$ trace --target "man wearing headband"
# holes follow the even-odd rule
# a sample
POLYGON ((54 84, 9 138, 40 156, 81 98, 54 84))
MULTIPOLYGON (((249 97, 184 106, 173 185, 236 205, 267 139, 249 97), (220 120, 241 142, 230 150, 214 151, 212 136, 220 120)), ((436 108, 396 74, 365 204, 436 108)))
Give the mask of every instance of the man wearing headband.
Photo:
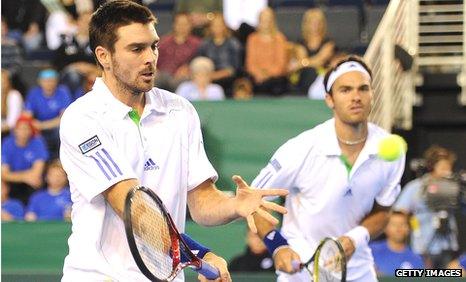
POLYGON ((330 70, 325 77, 326 103, 333 111, 333 118, 291 139, 278 149, 269 162, 252 183, 253 187, 280 187, 290 190, 284 206, 290 211, 284 215, 281 231, 275 230, 258 215, 254 218, 260 235, 263 239, 274 259, 275 266, 279 273, 278 281, 309 281, 309 274, 293 267, 292 260, 307 262, 313 254, 320 240, 326 237, 338 238, 344 248, 347 259, 347 281, 378 281, 373 266, 373 258, 368 245, 369 240, 378 236, 383 230, 388 220, 388 212, 400 191, 399 182, 404 170, 405 157, 393 162, 387 162, 377 158, 378 144, 380 140, 388 135, 386 131, 368 121, 372 100, 371 71, 358 57, 349 57, 330 70))

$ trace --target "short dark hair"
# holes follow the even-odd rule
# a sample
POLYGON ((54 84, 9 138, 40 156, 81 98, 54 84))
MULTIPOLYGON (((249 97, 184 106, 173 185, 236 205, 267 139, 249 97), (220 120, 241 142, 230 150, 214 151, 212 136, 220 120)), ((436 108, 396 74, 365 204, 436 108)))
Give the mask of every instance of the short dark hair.
POLYGON ((362 58, 356 55, 349 55, 349 56, 342 60, 335 66, 327 71, 325 75, 323 84, 326 92, 327 90, 330 95, 332 94, 332 89, 327 89, 327 84, 331 73, 335 71, 341 65, 347 62, 353 61, 358 63, 368 72, 371 79, 372 79, 372 72, 371 70, 363 60, 362 58))
POLYGON ((158 23, 152 12, 146 7, 129 0, 113 0, 105 3, 96 10, 93 14, 90 22, 89 33, 89 44, 98 65, 102 67, 98 61, 95 52, 96 47, 100 45, 110 50, 113 54, 115 43, 118 39, 117 33, 117 29, 123 26, 135 23, 147 24, 151 22, 158 23))

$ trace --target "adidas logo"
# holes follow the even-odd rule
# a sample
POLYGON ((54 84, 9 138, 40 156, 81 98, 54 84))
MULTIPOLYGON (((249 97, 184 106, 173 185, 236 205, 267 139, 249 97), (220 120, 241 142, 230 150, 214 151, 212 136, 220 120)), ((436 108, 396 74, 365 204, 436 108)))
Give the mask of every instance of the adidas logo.
POLYGON ((149 158, 144 165, 144 171, 155 170, 159 169, 159 166, 150 158, 149 158))
POLYGON ((353 195, 352 192, 351 188, 350 188, 345 192, 344 196, 352 196, 353 195))

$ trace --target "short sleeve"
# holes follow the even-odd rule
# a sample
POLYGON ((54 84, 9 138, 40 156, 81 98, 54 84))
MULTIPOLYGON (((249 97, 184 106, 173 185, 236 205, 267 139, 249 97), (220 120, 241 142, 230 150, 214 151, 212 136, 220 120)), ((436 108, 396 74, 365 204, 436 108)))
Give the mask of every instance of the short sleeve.
POLYGON ((99 123, 99 117, 82 116, 77 114, 77 108, 73 108, 74 112, 70 112, 66 111, 61 120, 60 129, 60 139, 61 143, 60 152, 60 159, 67 174, 70 182, 70 186, 76 189, 90 202, 95 197, 113 185, 125 179, 138 179, 130 164, 123 155, 112 139, 110 133, 103 125, 99 123))
POLYGON ((250 185, 260 189, 265 188, 277 188, 288 189, 292 188, 296 171, 295 164, 300 162, 295 154, 297 145, 293 138, 281 146, 274 154, 268 163, 260 172, 250 185))
POLYGON ((199 117, 196 111, 193 106, 189 102, 188 112, 189 110, 189 124, 188 149, 189 153, 188 174, 188 191, 193 189, 206 180, 210 179, 215 182, 218 177, 217 173, 212 165, 209 160, 205 152, 204 144, 201 129, 199 117))
POLYGON ((415 194, 417 193, 418 189, 418 180, 414 180, 406 184, 406 185, 403 190, 402 190, 400 195, 393 207, 394 210, 397 210, 407 212, 413 212, 414 207, 415 209, 414 202, 415 194))
POLYGON ((388 174, 385 187, 378 194, 375 199, 378 204, 382 206, 391 206, 396 200, 400 192, 400 181, 404 171, 405 163, 405 155, 403 157, 392 163, 390 163, 390 170, 388 174))

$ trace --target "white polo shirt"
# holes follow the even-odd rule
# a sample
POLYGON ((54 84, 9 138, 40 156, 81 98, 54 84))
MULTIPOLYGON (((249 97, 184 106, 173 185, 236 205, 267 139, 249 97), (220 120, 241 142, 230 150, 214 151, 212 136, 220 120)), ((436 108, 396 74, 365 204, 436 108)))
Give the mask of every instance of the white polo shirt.
MULTIPOLYGON (((290 193, 286 199, 285 206, 288 210, 283 219, 282 233, 287 238, 290 245, 300 256, 303 262, 309 261, 320 240, 325 237, 339 237, 360 224, 364 217, 371 211, 374 201, 383 206, 392 206, 400 190, 399 182, 404 170, 404 157, 394 162, 387 162, 377 158, 377 149, 379 141, 389 133, 373 124, 368 125, 368 136, 364 147, 349 173, 343 162, 340 158, 341 152, 335 132, 335 120, 331 119, 314 128, 306 131, 288 141, 277 150, 268 164, 252 182, 252 186, 260 188, 269 187, 288 189, 290 193)), ((372 270, 373 260, 370 248, 366 245, 357 249, 348 263, 348 280, 357 280, 372 270)), ((305 276, 299 274, 295 275, 289 275, 281 274, 280 281, 306 281, 305 276)))
MULTIPOLYGON (((187 192, 209 178, 215 181, 217 176, 204 151, 199 118, 193 106, 186 100, 172 93, 156 88, 146 93, 146 104, 138 126, 129 116, 130 108, 115 98, 101 79, 97 78, 92 91, 80 98, 67 108, 61 119, 60 132, 61 147, 60 157, 69 179, 73 204, 72 211, 72 233, 68 241, 69 253, 65 260, 63 281, 148 281, 138 269, 131 255, 125 235, 124 224, 104 198, 101 193, 121 180, 137 178, 141 184, 154 190, 162 200, 173 218, 180 232, 184 231, 186 214, 187 192)), ((176 281, 183 281, 183 275, 179 275, 176 281)))

